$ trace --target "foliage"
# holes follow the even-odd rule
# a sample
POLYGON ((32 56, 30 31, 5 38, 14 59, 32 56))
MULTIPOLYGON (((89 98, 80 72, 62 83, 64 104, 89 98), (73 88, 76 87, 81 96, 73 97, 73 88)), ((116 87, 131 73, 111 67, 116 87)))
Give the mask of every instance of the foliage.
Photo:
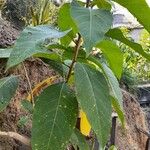
POLYGON ((33 149, 60 149, 64 150, 69 140, 76 123, 76 119, 78 111, 78 106, 77 101, 75 96, 70 90, 65 83, 59 83, 54 85, 53 85, 44 90, 40 96, 38 98, 35 106, 33 118, 32 139, 32 145, 33 149), (45 130, 39 130, 40 128, 42 129, 46 129, 50 128, 50 130, 49 131, 45 130), (44 136, 39 136, 42 135, 44 136))
POLYGON ((56 42, 53 39, 57 40, 56 39, 61 37, 67 34, 68 31, 64 32, 60 32, 57 30, 51 27, 46 26, 42 25, 44 26, 32 27, 28 27, 25 29, 23 31, 16 43, 14 47, 13 51, 10 56, 10 58, 7 64, 8 69, 9 68, 18 64, 23 61, 27 58, 31 56, 36 54, 38 55, 42 54, 45 57, 55 57, 55 59, 59 59, 59 55, 55 54, 57 56, 54 56, 54 53, 51 52, 46 50, 45 44, 46 44, 48 40, 50 45, 50 42, 52 43, 56 42), (31 40, 26 40, 29 39, 31 40), (22 47, 21 49, 19 48, 22 47), (50 38, 50 41, 49 40, 50 38))
MULTIPOLYGON (((55 28, 44 25, 45 26, 28 27, 23 31, 12 50, 7 65, 7 70, 15 66, 32 56, 44 58, 48 64, 53 66, 59 72, 63 79, 61 83, 50 85, 46 88, 43 91, 35 100, 35 104, 33 112, 32 145, 33 150, 41 150, 45 149, 50 150, 65 149, 70 141, 73 145, 76 144, 81 149, 83 149, 83 144, 79 143, 79 139, 84 140, 83 136, 79 131, 75 132, 78 111, 81 109, 85 113, 93 132, 95 133, 100 144, 100 149, 104 148, 110 133, 111 123, 111 117, 112 109, 117 112, 122 123, 124 126, 124 117, 122 107, 122 96, 118 81, 121 77, 123 65, 122 54, 121 49, 114 43, 114 39, 129 46, 137 53, 150 60, 150 56, 141 45, 133 42, 126 38, 119 29, 111 29, 112 21, 112 15, 109 8, 110 2, 102 0, 102 5, 97 1, 88 1, 81 4, 73 1, 72 3, 64 4, 60 10, 61 12, 63 8, 64 14, 70 13, 66 16, 59 13, 59 19, 61 19, 61 23, 58 23, 59 27, 63 32, 55 28), (98 9, 93 9, 93 5, 98 5, 98 9), (65 39, 69 37, 69 42, 65 39)), ((140 23, 149 31, 149 18, 146 18, 149 11, 147 4, 141 0, 137 3, 136 1, 128 1, 116 0, 116 1, 129 9, 131 13, 137 17, 140 23), (145 14, 143 18, 143 10, 141 15, 136 11, 141 8, 141 4, 145 14), (134 6, 131 2, 135 2, 134 6)))
MULTIPOLYGON (((135 84, 138 84, 140 82, 144 82, 149 80, 150 78, 150 65, 148 60, 144 58, 136 52, 134 51, 129 47, 121 43, 120 42, 119 46, 123 52, 124 54, 124 61, 123 69, 124 73, 123 74, 122 79, 125 83, 127 85, 131 87, 132 86, 135 84)), ((141 45, 141 46, 147 54, 150 54, 149 43, 150 45, 149 33, 144 30, 143 30, 140 37, 139 42, 141 45)), ((129 33, 128 31, 124 31, 128 39, 129 37, 129 33)))
POLYGON ((10 101, 12 96, 14 95, 18 85, 18 80, 16 76, 11 76, 9 77, 5 77, 7 78, 0 79, 0 111, 1 111, 8 105, 10 101))
POLYGON ((29 11, 31 15, 31 20, 29 20, 28 24, 33 24, 31 25, 35 26, 43 24, 55 24, 57 19, 57 15, 56 15, 58 10, 54 4, 49 0, 38 0, 36 3, 36 7, 31 6, 29 11))
POLYGON ((27 25, 31 25, 35 26, 38 25, 51 23, 52 24, 56 23, 57 18, 56 16, 58 9, 50 0, 13 0, 9 1, 6 1, 6 2, 3 8, 2 13, 4 17, 11 21, 18 27, 23 27, 27 25))

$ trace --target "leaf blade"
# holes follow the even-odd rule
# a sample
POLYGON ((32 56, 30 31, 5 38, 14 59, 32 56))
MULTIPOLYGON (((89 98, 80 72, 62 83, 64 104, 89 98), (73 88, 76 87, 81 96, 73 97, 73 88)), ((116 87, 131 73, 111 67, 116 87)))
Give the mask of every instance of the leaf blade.
POLYGON ((10 49, 0 49, 0 58, 9 58, 12 51, 11 47, 10 49))
POLYGON ((140 44, 133 42, 125 38, 123 34, 120 29, 115 28, 110 30, 106 33, 106 36, 110 37, 119 41, 127 45, 140 54, 148 60, 150 61, 150 54, 146 53, 140 44))
POLYGON ((75 129, 71 137, 71 143, 78 146, 80 150, 90 150, 88 144, 87 143, 84 135, 81 134, 83 133, 79 133, 81 132, 77 129, 75 129))
POLYGON ((111 28, 112 22, 112 16, 110 12, 106 10, 100 9, 95 9, 83 8, 79 6, 75 5, 72 2, 71 9, 71 15, 77 26, 84 40, 84 45, 86 49, 87 54, 88 56, 92 49, 96 44, 104 39, 104 34, 111 28))
POLYGON ((123 55, 121 51, 117 45, 111 41, 105 40, 101 42, 100 42, 96 47, 100 48, 104 54, 105 58, 106 57, 109 64, 111 68, 117 77, 120 79, 122 74, 123 64, 123 55))
POLYGON ((78 30, 72 18, 71 19, 70 10, 70 5, 71 4, 67 3, 65 4, 60 8, 58 16, 58 25, 61 30, 66 31, 64 30, 72 29, 67 35, 62 38, 61 39, 61 43, 66 46, 68 46, 77 32, 78 32, 78 30))
POLYGON ((106 81, 102 74, 98 71, 94 70, 88 66, 78 63, 75 66, 75 82, 77 99, 80 104, 82 109, 86 114, 88 120, 97 136, 99 141, 101 142, 101 146, 104 147, 107 141, 108 136, 109 134, 111 123, 110 124, 111 116, 111 102, 109 98, 109 89, 106 81), (105 109, 106 107, 107 109, 107 110, 105 109))
POLYGON ((9 103, 13 95, 14 95, 18 85, 18 80, 16 76, 12 76, 8 77, 0 79, 0 111, 4 110, 4 109, 9 103))
POLYGON ((14 47, 12 53, 11 51, 10 57, 7 63, 7 69, 8 69, 16 65, 17 65, 23 61, 27 58, 31 57, 33 55, 43 53, 49 54, 51 52, 47 51, 47 50, 44 44, 45 44, 45 40, 50 39, 53 41, 55 38, 55 40, 65 35, 70 31, 61 32, 51 27, 44 25, 38 25, 40 26, 32 27, 28 27, 24 29, 16 43, 14 47))
POLYGON ((50 86, 46 89, 43 92, 39 97, 35 105, 35 108, 33 118, 32 139, 32 145, 33 149, 43 150, 44 149, 48 149, 59 150, 57 149, 63 150, 65 149, 68 142, 72 133, 76 123, 77 113, 78 113, 77 104, 75 97, 68 88, 65 83, 59 83, 54 85, 50 86), (49 129, 48 131, 46 130, 49 129))

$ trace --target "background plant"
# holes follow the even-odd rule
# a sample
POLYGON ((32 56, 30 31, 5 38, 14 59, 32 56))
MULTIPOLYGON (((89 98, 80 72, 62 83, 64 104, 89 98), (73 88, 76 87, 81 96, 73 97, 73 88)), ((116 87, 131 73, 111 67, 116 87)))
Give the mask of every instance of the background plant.
POLYGON ((3 17, 12 22, 17 26, 15 27, 23 28, 24 26, 31 25, 35 26, 36 25, 45 24, 52 23, 50 24, 56 23, 57 16, 57 12, 58 8, 51 2, 53 1, 47 0, 11 0, 13 1, 8 0, 8 1, 3 2, 3 6, 2 13, 3 17))
MULTIPOLYGON (((124 54, 124 63, 123 68, 122 81, 131 88, 138 84, 143 83, 149 82, 150 76, 150 65, 148 60, 144 58, 136 52, 129 47, 121 43, 120 42, 119 46, 123 52, 124 54)), ((143 30, 144 31, 141 31, 139 42, 143 48, 144 48, 145 52, 150 53, 149 44, 150 44, 149 33, 147 31, 143 30)), ((126 37, 129 38, 129 32, 124 30, 126 37)))
POLYGON ((44 24, 55 24, 57 19, 57 15, 58 9, 50 0, 38 0, 36 3, 36 7, 32 6, 31 6, 29 11, 30 13, 32 18, 31 19, 28 24, 32 24, 34 26, 44 24))

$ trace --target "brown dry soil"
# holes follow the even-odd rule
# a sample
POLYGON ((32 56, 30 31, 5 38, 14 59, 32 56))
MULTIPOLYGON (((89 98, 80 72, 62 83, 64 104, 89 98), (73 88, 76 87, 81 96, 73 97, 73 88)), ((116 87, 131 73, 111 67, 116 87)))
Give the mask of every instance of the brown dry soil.
MULTIPOLYGON (((137 102, 133 97, 133 96, 128 93, 124 91, 123 93, 124 97, 124 109, 126 120, 126 125, 124 130, 120 125, 119 122, 117 123, 116 144, 119 150, 145 150, 145 145, 147 137, 140 133, 136 130, 135 125, 136 125, 146 131, 148 130, 146 121, 145 116, 142 110, 137 102)), ((4 72, 5 60, 1 60, 0 63, 0 78, 7 76, 11 74, 15 75, 19 75, 20 81, 18 89, 16 93, 16 94, 12 100, 10 105, 6 108, 6 110, 1 113, 0 114, 0 130, 3 131, 12 131, 17 132, 28 137, 31 137, 31 122, 28 123, 28 124, 21 128, 18 126, 18 122, 21 116, 26 116, 28 112, 23 111, 20 104, 21 100, 25 99, 28 94, 29 90, 29 88, 26 76, 22 65, 19 65, 17 68, 13 69, 6 73, 4 72)), ((45 64, 37 59, 28 59, 24 64, 26 67, 32 87, 33 87, 38 83, 44 79, 51 76, 55 75, 56 73, 45 64)), ((0 137, 0 150, 30 150, 30 148, 23 145, 19 142, 9 138, 5 137, 0 137)), ((4 36, 6 36, 8 30, 8 33, 11 29, 6 29, 5 27, 10 28, 7 26, 0 28, 1 29, 5 29, 2 31, 0 31, 3 35, 1 33, 1 37, 0 39, 5 39, 0 42, 1 46, 5 47, 12 44, 16 38, 18 34, 18 31, 15 32, 15 34, 13 33, 15 29, 12 29, 12 32, 8 36, 8 38, 4 36), (8 39, 10 39, 11 42, 9 44, 8 39), (4 30, 5 30, 6 33, 4 33, 4 30)))
POLYGON ((0 48, 3 48, 13 45, 15 41, 19 34, 19 31, 13 26, 15 25, 13 25, 9 22, 8 21, 4 21, 4 20, 0 18, 0 48))
POLYGON ((117 146, 119 150, 145 150, 147 138, 143 133, 139 132, 135 126, 136 126, 139 128, 145 130, 143 131, 148 131, 147 122, 145 115, 136 99, 135 100, 134 96, 129 93, 125 91, 123 91, 123 105, 125 116, 126 121, 125 125, 125 129, 124 129, 120 126, 119 122, 117 123, 116 132, 116 146, 117 146))

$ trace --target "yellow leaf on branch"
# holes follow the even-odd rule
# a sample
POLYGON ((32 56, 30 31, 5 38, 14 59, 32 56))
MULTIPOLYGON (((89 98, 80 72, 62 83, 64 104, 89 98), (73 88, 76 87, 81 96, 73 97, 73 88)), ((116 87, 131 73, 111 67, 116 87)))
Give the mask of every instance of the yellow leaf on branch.
MULTIPOLYGON (((59 77, 58 75, 54 76, 53 76, 46 79, 36 85, 32 91, 32 93, 33 97, 39 96, 38 95, 42 90, 48 86, 53 84, 59 77)), ((27 97, 27 100, 30 101, 31 101, 32 97, 30 93, 27 97)))

